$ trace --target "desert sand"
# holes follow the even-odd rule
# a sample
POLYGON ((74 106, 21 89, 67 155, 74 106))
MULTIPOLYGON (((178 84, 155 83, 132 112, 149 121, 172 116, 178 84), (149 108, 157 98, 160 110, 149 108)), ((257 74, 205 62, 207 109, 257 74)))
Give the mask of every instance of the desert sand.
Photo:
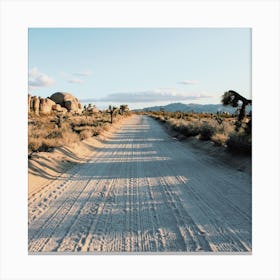
POLYGON ((29 171, 29 196, 28 201, 29 221, 28 248, 30 253, 47 252, 112 252, 116 253, 127 252, 149 253, 154 252, 252 252, 251 217, 251 177, 249 173, 240 171, 204 152, 197 149, 190 144, 181 142, 169 135, 161 125, 149 117, 133 115, 102 137, 92 138, 74 146, 60 148, 51 153, 41 153, 30 160, 29 171))

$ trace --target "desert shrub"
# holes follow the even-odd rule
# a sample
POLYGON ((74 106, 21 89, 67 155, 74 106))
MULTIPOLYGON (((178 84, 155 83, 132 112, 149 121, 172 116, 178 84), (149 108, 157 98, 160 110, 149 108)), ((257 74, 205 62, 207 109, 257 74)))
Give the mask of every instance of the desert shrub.
POLYGON ((202 140, 210 140, 213 135, 215 132, 215 128, 212 126, 206 123, 205 123, 200 127, 199 132, 201 141, 202 140))
POLYGON ((85 126, 81 125, 83 126, 72 126, 73 133, 74 132, 78 134, 80 134, 82 131, 87 130, 91 130, 94 128, 90 126, 85 126))
POLYGON ((164 123, 166 122, 166 120, 164 116, 160 115, 154 115, 154 117, 153 115, 154 119, 158 120, 164 123))
MULTIPOLYGON (((102 128, 103 127, 98 126, 100 127, 95 127, 92 132, 92 136, 97 136, 101 134, 102 128)), ((104 131, 105 127, 105 125, 103 128, 104 131)))
POLYGON ((217 147, 218 146, 224 146, 228 138, 225 134, 221 133, 215 133, 211 138, 211 139, 217 147))
POLYGON ((78 134, 70 130, 63 132, 63 136, 60 142, 59 141, 59 146, 67 145, 72 143, 77 142, 81 139, 80 138, 78 134))
POLYGON ((51 132, 46 136, 47 139, 58 138, 62 138, 62 132, 58 130, 55 130, 51 132))
POLYGON ((52 148, 60 146, 58 141, 54 139, 48 139, 36 138, 38 139, 33 139, 29 141, 28 147, 29 151, 36 152, 47 152, 51 150, 52 148))
POLYGON ((105 131, 109 131, 110 127, 108 123, 106 123, 103 127, 102 125, 102 129, 105 131))
POLYGON ((175 131, 187 137, 195 136, 199 135, 201 140, 212 140, 215 144, 220 146, 225 144, 230 134, 234 132, 235 125, 234 127, 235 120, 231 117, 224 118, 222 123, 217 122, 215 114, 211 114, 183 113, 176 112, 174 113, 170 112, 166 112, 164 117, 162 112, 148 112, 147 114, 153 117, 153 118, 162 122, 165 120, 166 124, 175 131))
POLYGON ((72 131, 71 127, 67 123, 63 123, 61 128, 51 129, 47 126, 42 125, 38 127, 29 127, 28 136, 28 149, 33 152, 49 151, 51 149, 57 147, 75 142, 79 140, 79 135, 72 131))
POLYGON ((186 125, 183 125, 179 126, 179 132, 183 134, 184 136, 189 137, 196 136, 198 135, 200 131, 199 127, 194 124, 190 124, 186 125))
POLYGON ((39 152, 45 152, 50 151, 48 150, 54 147, 50 146, 46 145, 48 144, 42 143, 38 149, 39 152))
POLYGON ((195 136, 199 134, 199 127, 198 123, 189 122, 182 119, 169 119, 167 122, 169 126, 171 126, 173 130, 174 130, 182 134, 187 137, 195 136))
POLYGON ((225 135, 229 135, 234 132, 234 120, 233 122, 230 118, 229 120, 225 120, 222 127, 222 131, 223 131, 225 135))
MULTIPOLYGON (((90 137, 99 135, 103 130, 107 131, 110 127, 109 123, 110 117, 108 113, 104 112, 89 116, 81 115, 74 115, 70 114, 63 116, 59 126, 57 125, 58 119, 58 115, 42 115, 38 116, 34 114, 28 114, 28 150, 32 152, 45 151, 51 151, 53 148, 71 144, 90 137)), ((119 120, 131 114, 128 113, 123 116, 117 115, 114 120, 119 120)))
POLYGON ((252 149, 251 136, 252 135, 249 135, 244 132, 235 132, 231 134, 226 142, 227 148, 231 151, 236 153, 251 154, 252 149))
POLYGON ((86 130, 82 130, 80 133, 80 139, 83 140, 89 138, 93 135, 92 131, 88 129, 84 129, 86 130))
POLYGON ((29 139, 28 147, 28 151, 29 150, 33 152, 38 151, 42 143, 43 142, 37 139, 33 138, 34 139, 29 139))

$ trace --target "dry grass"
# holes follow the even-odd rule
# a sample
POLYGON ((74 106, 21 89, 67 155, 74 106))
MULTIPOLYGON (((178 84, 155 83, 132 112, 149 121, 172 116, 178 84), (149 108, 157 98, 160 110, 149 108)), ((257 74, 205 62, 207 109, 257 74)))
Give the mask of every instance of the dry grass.
MULTIPOLYGON (((110 115, 104 112, 90 116, 65 114, 67 115, 60 117, 54 114, 42 116, 37 116, 33 114, 29 114, 28 119, 28 148, 29 152, 50 151, 54 148, 66 145, 86 139, 90 137, 99 135, 103 130, 107 131, 110 126, 110 115)), ((125 116, 115 116, 114 123, 128 115, 129 114, 125 116)))
POLYGON ((189 121, 182 119, 175 119, 171 118, 166 121, 169 126, 170 126, 176 131, 182 134, 187 137, 199 135, 199 129, 200 127, 199 122, 195 121, 189 121))
POLYGON ((70 144, 79 140, 80 139, 79 135, 71 130, 71 126, 67 123, 63 123, 59 129, 55 123, 48 123, 48 119, 48 117, 44 117, 43 121, 38 121, 35 125, 33 124, 28 126, 28 147, 30 151, 48 151, 52 148, 70 144))
POLYGON ((217 147, 218 146, 224 146, 228 138, 228 136, 226 134, 222 133, 215 133, 211 138, 211 139, 217 147))
MULTIPOLYGON (((251 135, 247 135, 244 131, 244 129, 237 133, 235 130, 234 124, 236 120, 233 116, 228 115, 206 114, 185 113, 175 112, 177 113, 169 112, 149 112, 148 114, 154 118, 164 123, 175 131, 187 137, 196 137, 201 140, 208 141, 212 141, 215 145, 227 147, 230 150, 239 153, 250 153, 251 149, 251 135)), ((245 124, 249 120, 245 119, 245 124)))

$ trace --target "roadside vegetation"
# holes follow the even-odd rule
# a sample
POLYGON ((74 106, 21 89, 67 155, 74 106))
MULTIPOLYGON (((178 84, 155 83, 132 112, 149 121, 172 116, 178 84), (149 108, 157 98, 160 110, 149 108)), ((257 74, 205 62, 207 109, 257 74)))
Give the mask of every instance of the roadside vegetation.
POLYGON ((91 114, 86 111, 80 114, 74 114, 69 112, 65 114, 58 114, 54 113, 45 115, 37 115, 34 113, 28 113, 28 150, 29 156, 33 152, 49 152, 53 150, 53 148, 71 144, 88 138, 96 136, 109 129, 112 122, 117 122, 122 119, 131 115, 131 112, 127 110, 125 112, 115 107, 113 113, 109 110, 101 111, 91 114))
POLYGON ((252 137, 251 133, 252 129, 252 123, 251 112, 246 112, 246 106, 253 103, 249 100, 248 100, 237 93, 233 91, 227 91, 222 97, 222 103, 236 108, 236 114, 231 114, 223 112, 211 113, 201 113, 179 112, 165 112, 164 110, 157 112, 147 112, 144 113, 163 123, 170 129, 178 133, 178 136, 189 137, 195 137, 203 141, 211 141, 216 145, 225 147, 230 151, 234 153, 251 154, 252 142, 252 137))

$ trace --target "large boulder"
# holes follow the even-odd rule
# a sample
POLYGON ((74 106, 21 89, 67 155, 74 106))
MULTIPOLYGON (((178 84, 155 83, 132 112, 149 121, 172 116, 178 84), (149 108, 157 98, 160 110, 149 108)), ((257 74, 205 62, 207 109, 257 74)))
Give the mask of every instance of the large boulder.
POLYGON ((57 92, 52 95, 51 95, 50 99, 55 102, 55 103, 60 105, 65 108, 70 112, 81 112, 82 106, 76 97, 69 93, 61 92, 57 92))
POLYGON ((50 114, 52 111, 53 107, 56 103, 52 100, 48 98, 40 98, 40 104, 39 108, 40 114, 50 114))
POLYGON ((61 109, 61 113, 64 114, 66 114, 68 112, 66 108, 62 107, 61 109))
POLYGON ((52 109, 55 111, 59 112, 64 111, 61 109, 63 109, 60 104, 56 104, 52 106, 52 109))

